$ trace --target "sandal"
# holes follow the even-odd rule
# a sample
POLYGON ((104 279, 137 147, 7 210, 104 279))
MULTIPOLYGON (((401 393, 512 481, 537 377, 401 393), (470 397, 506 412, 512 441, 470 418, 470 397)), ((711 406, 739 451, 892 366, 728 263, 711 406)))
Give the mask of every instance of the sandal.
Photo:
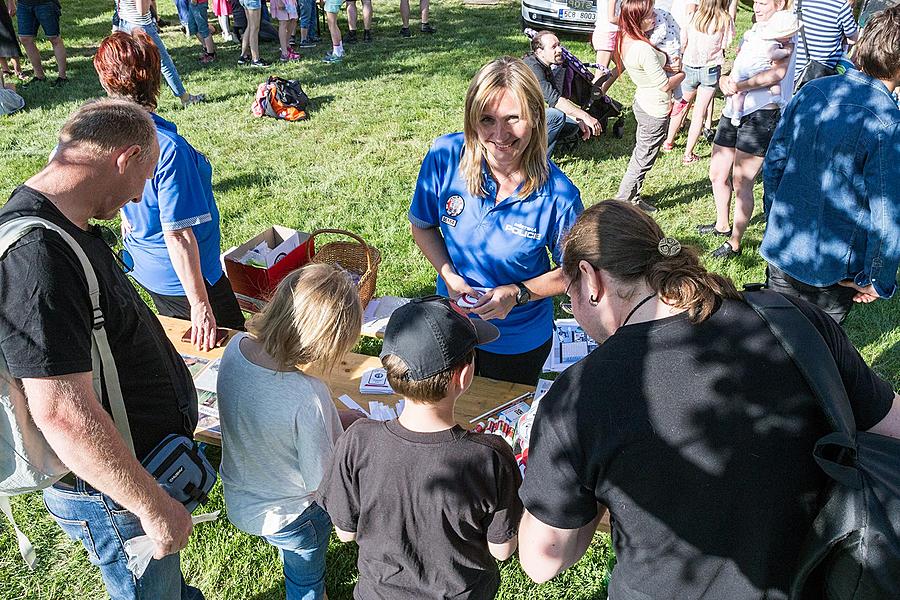
POLYGON ((660 150, 664 153, 668 153, 673 151, 673 143, 669 142, 664 142, 660 150))
POLYGON ((711 257, 727 260, 734 258, 741 255, 742 251, 740 248, 735 251, 727 240, 718 248, 710 253, 711 257))
POLYGON ((697 155, 692 152, 689 156, 683 157, 682 164, 687 165, 700 161, 702 159, 697 155))
POLYGON ((715 227, 715 223, 710 224, 703 224, 696 227, 698 234, 703 235, 714 235, 726 237, 730 237, 732 233, 732 229, 728 229, 727 231, 720 231, 715 227))

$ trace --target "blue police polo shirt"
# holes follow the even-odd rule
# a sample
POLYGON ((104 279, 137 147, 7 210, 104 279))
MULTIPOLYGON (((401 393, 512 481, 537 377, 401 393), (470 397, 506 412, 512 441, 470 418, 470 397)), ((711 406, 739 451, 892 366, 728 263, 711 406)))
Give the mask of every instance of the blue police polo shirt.
POLYGON ((124 242, 135 263, 132 275, 144 287, 158 294, 184 297, 185 293, 174 269, 162 233, 191 227, 197 240, 203 277, 211 285, 218 281, 223 273, 219 259, 220 247, 219 213, 212 194, 212 168, 207 158, 177 133, 176 125, 152 113, 160 148, 160 157, 152 179, 146 182, 140 203, 128 203, 122 210, 133 229, 124 242))
MULTIPOLYGON (((551 161, 548 182, 524 199, 514 195, 496 204, 497 185, 486 172, 485 197, 473 196, 468 192, 465 179, 459 169, 464 143, 463 133, 441 136, 433 144, 422 163, 408 217, 413 226, 425 229, 439 226, 450 258, 456 270, 470 285, 488 288, 519 282, 542 275, 551 269, 549 253, 557 265, 561 263, 561 240, 583 209, 579 190, 551 161)), ((551 337, 553 325, 553 299, 545 298, 513 309, 505 319, 492 320, 502 335, 495 341, 480 347, 484 350, 499 354, 519 354, 535 349, 551 337)), ((448 296, 445 283, 437 277, 437 293, 448 296)))

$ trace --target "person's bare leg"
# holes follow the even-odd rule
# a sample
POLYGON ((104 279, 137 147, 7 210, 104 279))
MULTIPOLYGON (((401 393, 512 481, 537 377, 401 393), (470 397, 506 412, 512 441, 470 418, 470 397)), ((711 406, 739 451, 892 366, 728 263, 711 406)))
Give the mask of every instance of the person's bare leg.
POLYGON ((39 79, 44 78, 45 74, 42 65, 40 52, 37 47, 33 36, 20 36, 20 40, 24 48, 29 61, 32 65, 34 78, 39 79))
POLYGON ((732 180, 735 191, 735 204, 732 234, 728 241, 735 251, 740 249, 742 237, 748 226, 753 213, 754 203, 753 187, 755 179, 763 163, 764 158, 736 150, 735 155, 732 180))
POLYGON ((249 45, 251 56, 253 61, 257 61, 260 59, 259 46, 259 37, 261 14, 261 9, 257 10, 253 10, 245 9, 247 20, 247 29, 246 34, 249 39, 249 45))
POLYGON ((282 57, 287 57, 289 54, 289 38, 288 21, 284 20, 280 20, 278 27, 278 32, 280 48, 282 57))
POLYGON ((617 53, 613 52, 611 56, 611 61, 615 63, 615 67, 610 69, 610 76, 601 86, 601 90, 604 94, 608 94, 608 91, 621 74, 622 73, 621 64, 621 60, 617 53))
POLYGON ((356 0, 348 0, 346 3, 346 7, 348 26, 348 31, 356 31, 358 24, 358 16, 356 4, 356 0))
POLYGON ((666 139, 664 143, 667 146, 671 146, 673 143, 683 125, 690 108, 689 105, 693 100, 696 93, 694 90, 683 95, 683 99, 689 104, 678 114, 670 119, 669 126, 666 139))
POLYGON ((715 105, 715 90, 713 90, 713 95, 710 102, 705 118, 705 125, 707 129, 713 129, 713 116, 715 105))
POLYGON ((424 24, 429 23, 429 18, 430 0, 420 0, 420 23, 424 24))
POLYGON ((732 189, 731 175, 735 158, 735 149, 713 144, 709 176, 712 186, 716 212, 716 219, 715 226, 717 230, 723 232, 730 229, 729 218, 730 218, 732 189))
POLYGON ((704 115, 707 111, 715 93, 715 89, 701 86, 697 92, 691 121, 687 137, 686 147, 684 153, 684 158, 688 159, 692 156, 701 132, 704 122, 704 115))
POLYGON ((373 11, 372 0, 363 0, 363 21, 365 30, 370 31, 372 27, 373 11))
POLYGON ((331 37, 332 45, 336 49, 342 45, 342 38, 340 29, 338 25, 337 18, 338 17, 337 13, 328 12, 326 13, 329 32, 331 37))
POLYGON ((402 25, 403 28, 408 28, 409 24, 409 15, 410 13, 409 0, 400 0, 400 10, 402 25))
POLYGON ((49 38, 53 49, 57 64, 58 72, 58 77, 62 79, 67 79, 67 61, 66 50, 61 36, 57 36, 49 38))

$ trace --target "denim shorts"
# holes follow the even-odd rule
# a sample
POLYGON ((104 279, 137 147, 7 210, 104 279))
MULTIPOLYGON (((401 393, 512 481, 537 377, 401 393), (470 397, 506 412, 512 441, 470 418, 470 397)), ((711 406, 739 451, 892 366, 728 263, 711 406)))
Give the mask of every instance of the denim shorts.
POLYGON ((204 39, 210 36, 208 21, 208 2, 196 3, 190 1, 189 6, 190 17, 187 24, 190 35, 198 35, 204 39))
POLYGON ((16 13, 19 36, 33 37, 37 35, 39 25, 49 39, 60 35, 59 21, 61 13, 60 5, 55 1, 50 1, 37 5, 31 5, 21 2, 17 3, 16 13))
POLYGON ((247 10, 261 10, 262 0, 240 0, 240 4, 247 10))
POLYGON ((699 67, 695 67, 684 65, 683 70, 685 77, 681 85, 683 92, 693 91, 699 87, 716 88, 721 74, 721 65, 699 67))
POLYGON ((332 525, 329 515, 317 504, 313 501, 297 519, 276 533, 264 536, 267 541, 278 549, 283 565, 288 600, 324 597, 325 591, 324 581, 327 549, 332 529, 332 525))
POLYGON ((324 8, 325 12, 332 13, 337 13, 339 12, 344 0, 325 0, 324 8))

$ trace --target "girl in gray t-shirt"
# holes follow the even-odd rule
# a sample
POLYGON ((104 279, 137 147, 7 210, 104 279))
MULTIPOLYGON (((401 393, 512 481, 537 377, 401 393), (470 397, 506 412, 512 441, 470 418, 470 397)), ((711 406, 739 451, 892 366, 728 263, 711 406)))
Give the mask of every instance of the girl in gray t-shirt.
POLYGON ((315 495, 337 439, 344 430, 326 384, 298 368, 315 362, 329 370, 353 345, 359 336, 362 314, 357 291, 346 272, 329 265, 315 264, 293 272, 280 283, 268 305, 246 324, 249 332, 233 338, 226 349, 219 370, 217 386, 222 438, 222 458, 220 471, 229 521, 244 532, 265 537, 282 555, 288 599, 305 597, 324 598, 325 556, 332 526, 329 517, 315 502, 315 495))

